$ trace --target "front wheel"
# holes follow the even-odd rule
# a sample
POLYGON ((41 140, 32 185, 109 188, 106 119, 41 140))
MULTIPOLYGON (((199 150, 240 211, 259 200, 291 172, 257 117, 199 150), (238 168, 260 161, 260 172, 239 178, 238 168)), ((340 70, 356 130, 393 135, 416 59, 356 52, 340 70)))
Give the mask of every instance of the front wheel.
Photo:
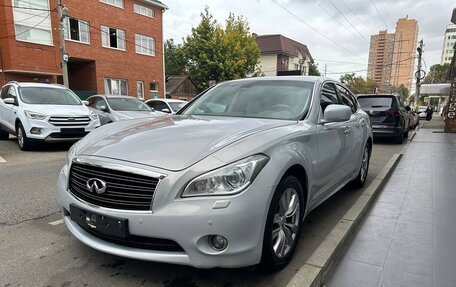
POLYGON ((270 205, 266 222, 263 244, 261 267, 266 270, 271 271, 279 270, 287 265, 291 259, 298 243, 301 226, 301 221, 305 208, 305 202, 303 198, 303 192, 302 187, 298 179, 293 176, 287 176, 278 184, 270 205))
POLYGON ((18 144, 20 150, 26 151, 31 149, 31 141, 27 136, 23 127, 21 123, 18 123, 16 127, 16 132, 18 144))
POLYGON ((352 181, 352 185, 355 187, 360 188, 364 187, 366 181, 369 168, 370 152, 370 150, 369 145, 366 145, 364 149, 363 154, 362 160, 359 172, 356 178, 352 181))

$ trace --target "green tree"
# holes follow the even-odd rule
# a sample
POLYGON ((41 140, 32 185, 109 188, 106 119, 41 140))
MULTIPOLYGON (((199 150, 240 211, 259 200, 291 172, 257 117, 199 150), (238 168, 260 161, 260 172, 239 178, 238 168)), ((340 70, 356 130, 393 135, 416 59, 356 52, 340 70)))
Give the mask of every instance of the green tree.
POLYGON ((376 88, 378 87, 378 84, 374 81, 368 78, 366 79, 360 76, 355 76, 355 73, 347 73, 349 74, 345 74, 340 77, 340 81, 346 85, 353 93, 358 94, 365 94, 374 93, 376 88))
POLYGON ((309 76, 321 76, 321 74, 318 69, 318 65, 313 63, 309 63, 309 76))
POLYGON ((394 89, 399 96, 402 102, 406 103, 407 102, 410 95, 410 93, 409 89, 402 84, 398 87, 399 88, 394 89))
POLYGON ((438 64, 431 66, 429 73, 426 76, 423 82, 424 84, 437 83, 445 83, 449 71, 450 65, 448 62, 443 65, 438 64))
POLYGON ((182 47, 180 44, 175 44, 173 39, 167 39, 164 45, 165 61, 165 75, 183 75, 187 73, 185 60, 182 47))
POLYGON ((201 15, 201 20, 198 26, 192 29, 191 35, 186 38, 182 47, 187 69, 200 90, 207 88, 207 84, 209 80, 222 81, 241 78, 251 75, 259 75, 260 71, 256 70, 257 64, 259 63, 260 51, 254 37, 250 32, 250 29, 247 21, 241 17, 237 17, 233 14, 229 15, 224 27, 217 22, 209 12, 208 7, 201 15))

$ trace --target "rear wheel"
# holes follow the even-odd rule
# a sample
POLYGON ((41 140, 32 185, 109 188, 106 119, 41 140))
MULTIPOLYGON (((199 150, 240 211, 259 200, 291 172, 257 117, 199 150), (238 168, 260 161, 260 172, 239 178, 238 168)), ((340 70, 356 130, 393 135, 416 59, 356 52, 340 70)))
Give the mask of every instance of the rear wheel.
POLYGON ((401 144, 403 143, 404 139, 404 134, 405 133, 401 132, 396 136, 395 141, 396 143, 401 144))
POLYGON ((275 192, 269 209, 265 227, 261 265, 262 268, 271 271, 279 270, 284 267, 290 262, 297 245, 301 228, 301 221, 303 213, 305 209, 305 204, 303 197, 302 187, 298 179, 293 176, 286 176, 278 185, 275 192))
POLYGON ((9 138, 9 133, 5 131, 0 128, 0 140, 8 140, 9 138))

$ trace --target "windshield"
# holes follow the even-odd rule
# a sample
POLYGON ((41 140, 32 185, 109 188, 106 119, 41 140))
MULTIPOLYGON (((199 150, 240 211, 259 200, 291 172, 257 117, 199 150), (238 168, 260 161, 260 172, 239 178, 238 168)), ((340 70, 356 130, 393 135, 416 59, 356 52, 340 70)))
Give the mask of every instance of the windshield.
POLYGON ((150 107, 145 104, 141 101, 137 99, 125 96, 127 97, 123 98, 107 98, 107 102, 108 102, 110 107, 114 110, 121 111, 146 111, 150 112, 152 111, 150 107))
POLYGON ((60 88, 44 87, 20 87, 20 95, 21 99, 24 103, 31 104, 38 104, 61 105, 82 105, 81 100, 71 91, 67 89, 60 88))
POLYGON ((211 89, 201 96, 194 100, 182 113, 184 115, 200 115, 223 116, 241 117, 262 118, 292 120, 298 120, 306 110, 310 101, 312 90, 314 85, 312 82, 285 80, 263 80, 253 79, 251 80, 246 80, 223 83, 211 89))
POLYGON ((178 111, 188 103, 186 102, 168 102, 168 103, 173 111, 176 112, 178 111))

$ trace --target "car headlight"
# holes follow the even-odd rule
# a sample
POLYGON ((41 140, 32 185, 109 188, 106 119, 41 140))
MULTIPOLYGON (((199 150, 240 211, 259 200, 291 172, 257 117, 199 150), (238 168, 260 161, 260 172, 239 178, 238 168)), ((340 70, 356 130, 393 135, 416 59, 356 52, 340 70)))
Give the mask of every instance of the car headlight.
POLYGON ((260 155, 254 155, 236 162, 199 176, 194 179, 187 185, 181 197, 209 196, 214 195, 232 195, 240 192, 249 186, 269 160, 269 156, 258 154, 260 155))
POLYGON ((92 120, 96 121, 94 120, 99 120, 99 117, 97 113, 96 115, 96 113, 92 111, 91 110, 89 115, 91 119, 92 120))
POLYGON ((25 110, 27 111, 24 111, 26 116, 31 119, 43 120, 48 116, 40 113, 29 111, 25 110))

